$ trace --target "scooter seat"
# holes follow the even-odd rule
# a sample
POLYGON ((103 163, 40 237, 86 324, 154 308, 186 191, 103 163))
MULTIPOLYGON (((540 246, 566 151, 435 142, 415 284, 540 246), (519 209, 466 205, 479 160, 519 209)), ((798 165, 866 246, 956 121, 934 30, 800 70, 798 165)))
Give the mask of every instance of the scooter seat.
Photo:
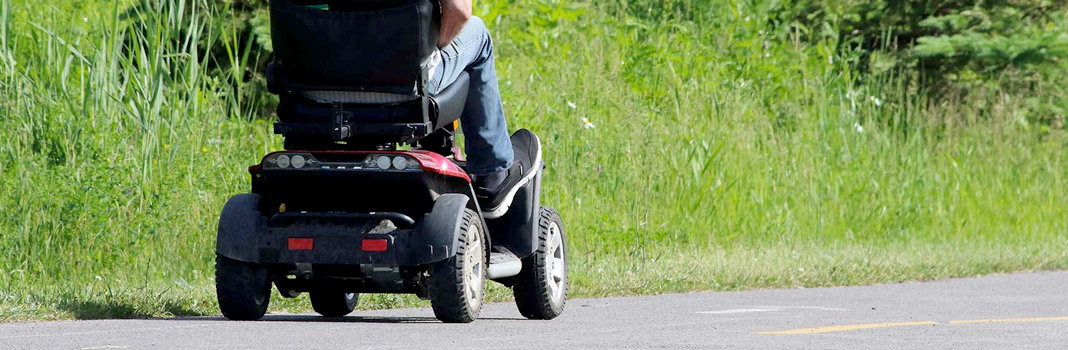
MULTIPOLYGON (((431 97, 431 114, 434 121, 434 129, 438 129, 456 120, 461 116, 466 104, 469 87, 469 74, 462 71, 455 82, 431 97)), ((319 103, 350 103, 366 105, 384 105, 397 104, 412 101, 420 97, 416 95, 410 95, 363 91, 303 91, 304 97, 314 100, 319 103)))

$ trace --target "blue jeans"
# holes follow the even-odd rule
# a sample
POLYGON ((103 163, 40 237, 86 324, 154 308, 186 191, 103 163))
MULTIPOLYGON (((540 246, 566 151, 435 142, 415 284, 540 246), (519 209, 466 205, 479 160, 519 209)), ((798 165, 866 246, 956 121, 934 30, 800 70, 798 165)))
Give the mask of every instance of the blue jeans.
POLYGON ((509 168, 512 164, 514 154, 508 133, 494 66, 493 46, 489 32, 482 20, 477 17, 471 17, 459 34, 448 46, 440 49, 441 61, 436 68, 428 84, 429 91, 435 94, 456 81, 461 72, 468 71, 470 78, 470 86, 465 108, 460 118, 465 141, 465 148, 467 155, 467 171, 476 175, 485 175, 501 170, 509 168))

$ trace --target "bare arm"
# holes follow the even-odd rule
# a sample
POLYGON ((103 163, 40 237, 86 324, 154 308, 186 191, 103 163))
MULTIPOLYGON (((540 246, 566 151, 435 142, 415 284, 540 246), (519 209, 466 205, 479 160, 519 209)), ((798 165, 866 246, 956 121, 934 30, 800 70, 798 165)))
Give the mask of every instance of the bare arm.
POLYGON ((472 15, 472 0, 440 0, 441 8, 441 25, 438 43, 438 47, 443 47, 448 45, 460 32, 465 24, 472 15))

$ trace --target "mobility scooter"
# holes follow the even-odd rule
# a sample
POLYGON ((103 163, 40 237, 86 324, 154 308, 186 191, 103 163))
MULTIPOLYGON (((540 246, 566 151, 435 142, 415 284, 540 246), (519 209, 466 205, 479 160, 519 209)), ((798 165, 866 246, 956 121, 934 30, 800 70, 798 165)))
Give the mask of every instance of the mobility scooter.
POLYGON ((536 135, 523 129, 512 135, 516 156, 528 155, 536 164, 505 210, 482 213, 459 149, 453 145, 457 122, 464 108, 469 86, 467 73, 437 94, 428 94, 426 62, 436 48, 440 16, 437 0, 270 0, 271 28, 275 58, 268 68, 268 90, 280 96, 274 132, 284 136, 284 150, 267 154, 260 163, 250 167, 251 192, 230 197, 220 215, 216 245, 216 289, 222 315, 232 320, 256 320, 264 316, 270 300, 272 283, 283 297, 293 298, 306 291, 316 313, 336 318, 353 312, 359 293, 410 293, 429 300, 436 317, 445 322, 470 322, 479 317, 487 279, 511 287, 521 315, 531 319, 552 319, 562 313, 568 284, 564 227, 559 214, 539 201, 543 163, 536 135), (309 97, 311 91, 338 97, 333 100, 309 97))

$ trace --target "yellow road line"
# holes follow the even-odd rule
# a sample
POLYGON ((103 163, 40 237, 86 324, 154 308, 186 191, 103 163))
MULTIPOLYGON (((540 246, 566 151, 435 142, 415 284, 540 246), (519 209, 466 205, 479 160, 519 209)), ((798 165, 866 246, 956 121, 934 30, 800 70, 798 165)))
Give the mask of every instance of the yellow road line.
POLYGON ((893 327, 929 325, 935 325, 939 323, 932 321, 919 321, 915 322, 878 323, 832 326, 818 327, 810 328, 792 329, 780 331, 762 332, 758 332, 758 334, 773 335, 783 335, 806 334, 837 332, 867 329, 893 327))
POLYGON ((1017 318, 995 319, 958 320, 948 321, 952 324, 966 324, 989 323, 1012 323, 1035 322, 1060 321, 1068 321, 1068 317, 1039 317, 1037 318, 1017 318))
MULTIPOLYGON (((771 335, 786 335, 809 334, 839 332, 879 328, 930 325, 943 324, 935 321, 918 321, 912 322, 876 323, 844 325, 794 329, 778 331, 759 332, 756 334, 771 335)), ((1062 321, 1068 321, 1068 316, 1060 316, 1058 317, 1016 318, 992 319, 958 320, 947 321, 947 324, 970 324, 993 323, 1014 323, 1037 322, 1062 321)))

